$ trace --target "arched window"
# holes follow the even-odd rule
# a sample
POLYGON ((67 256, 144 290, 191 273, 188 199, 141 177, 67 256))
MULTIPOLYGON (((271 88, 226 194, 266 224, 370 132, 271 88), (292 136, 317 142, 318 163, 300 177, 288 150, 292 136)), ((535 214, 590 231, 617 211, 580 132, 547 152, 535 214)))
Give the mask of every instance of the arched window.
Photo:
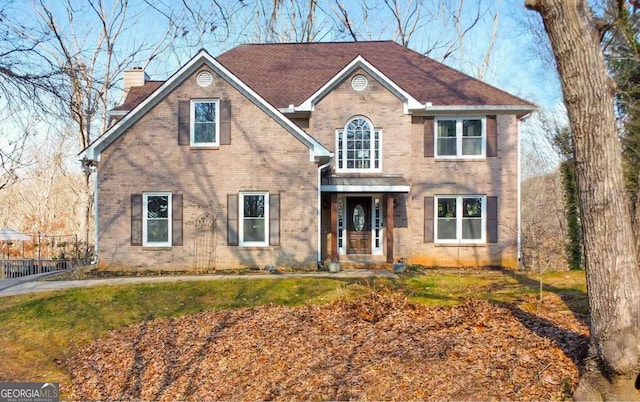
POLYGON ((337 166, 337 170, 360 171, 379 171, 381 168, 380 164, 381 156, 381 130, 373 128, 370 122, 365 118, 360 116, 350 119, 347 123, 345 128, 337 131, 337 143, 336 147, 338 155, 337 166))

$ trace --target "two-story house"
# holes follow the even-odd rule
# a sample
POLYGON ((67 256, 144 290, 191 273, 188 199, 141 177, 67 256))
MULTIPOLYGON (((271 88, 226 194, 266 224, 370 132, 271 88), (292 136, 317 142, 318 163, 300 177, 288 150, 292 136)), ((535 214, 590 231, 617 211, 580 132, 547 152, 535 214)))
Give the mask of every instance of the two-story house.
POLYGON ((405 257, 409 263, 445 266, 516 266, 518 257, 519 187, 519 121, 536 106, 390 41, 369 42, 241 45, 215 58, 203 50, 165 81, 149 81, 141 69, 125 72, 125 103, 111 111, 116 123, 83 152, 83 161, 97 170, 96 218, 97 254, 102 267, 143 267, 149 269, 204 270, 271 265, 314 269, 322 261, 382 263, 405 257))

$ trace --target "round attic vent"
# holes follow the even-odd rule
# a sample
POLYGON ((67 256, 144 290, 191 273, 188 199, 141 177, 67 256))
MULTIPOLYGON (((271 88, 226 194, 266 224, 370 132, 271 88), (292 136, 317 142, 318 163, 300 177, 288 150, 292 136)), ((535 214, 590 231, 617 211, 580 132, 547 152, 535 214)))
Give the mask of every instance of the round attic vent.
POLYGON ((354 76, 351 82, 352 86, 353 89, 357 91, 361 91, 365 89, 367 87, 368 83, 368 82, 367 78, 363 75, 358 75, 354 76))
POLYGON ((197 81, 198 85, 202 87, 206 87, 210 85, 212 83, 213 77, 211 73, 207 71, 201 71, 197 76, 197 81))

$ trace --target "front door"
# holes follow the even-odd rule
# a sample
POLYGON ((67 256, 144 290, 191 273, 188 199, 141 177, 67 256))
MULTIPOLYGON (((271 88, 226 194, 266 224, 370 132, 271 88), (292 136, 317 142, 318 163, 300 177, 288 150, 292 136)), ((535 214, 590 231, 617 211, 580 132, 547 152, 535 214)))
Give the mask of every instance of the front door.
POLYGON ((371 197, 347 197, 347 254, 371 254, 371 197))

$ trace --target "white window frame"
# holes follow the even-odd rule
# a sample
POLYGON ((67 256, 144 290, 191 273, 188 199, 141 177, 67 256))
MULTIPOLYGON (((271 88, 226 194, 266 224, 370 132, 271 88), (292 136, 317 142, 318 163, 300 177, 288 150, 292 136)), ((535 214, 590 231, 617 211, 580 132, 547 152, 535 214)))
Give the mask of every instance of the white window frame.
POLYGON ((269 218, 269 192, 241 192, 238 197, 239 201, 239 246, 246 247, 265 247, 269 246, 269 227, 270 223, 269 218), (265 220, 264 229, 264 241, 244 241, 244 226, 245 222, 244 209, 244 196, 264 196, 264 222, 265 220))
POLYGON ((381 129, 375 127, 369 119, 363 116, 354 116, 349 118, 343 128, 336 130, 335 142, 336 156, 336 165, 335 167, 337 172, 348 172, 352 173, 365 172, 382 172, 382 155, 383 133, 381 129), (369 125, 371 129, 370 148, 370 168, 347 168, 347 161, 346 157, 347 153, 347 145, 346 136, 347 128, 351 122, 356 119, 361 119, 366 121, 369 125), (378 158, 377 156, 378 167, 375 167, 376 159, 375 153, 376 151, 376 144, 378 145, 378 158), (339 145, 342 139, 342 147, 339 145), (376 134, 378 138, 376 142, 376 134), (342 158, 340 158, 340 154, 342 154, 342 158))
POLYGON ((219 99, 192 99, 190 102, 190 147, 218 147, 220 142, 220 103, 219 99), (195 142, 195 105, 202 103, 215 103, 215 141, 211 142, 195 142))
POLYGON ((372 249, 372 255, 383 255, 385 246, 385 232, 384 228, 385 210, 385 205, 383 202, 383 198, 379 195, 372 196, 371 215, 371 222, 372 232, 371 236, 372 240, 371 251, 372 249), (376 241, 378 241, 378 245, 376 248, 376 241))
POLYGON ((442 116, 444 117, 438 117, 434 119, 434 157, 437 159, 482 159, 486 158, 486 142, 487 138, 486 131, 486 117, 482 116, 471 116, 449 117, 442 116), (463 129, 463 120, 481 120, 481 155, 462 155, 463 129), (438 155, 438 126, 441 121, 456 121, 456 155, 438 155))
POLYGON ((337 200, 338 206, 337 228, 338 232, 338 243, 337 241, 339 255, 345 255, 346 253, 346 198, 344 195, 340 195, 337 200))
POLYGON ((143 238, 143 247, 170 247, 172 244, 172 194, 169 192, 149 192, 147 193, 143 193, 143 220, 142 224, 143 238), (167 216, 168 224, 168 238, 166 242, 152 242, 148 241, 148 199, 152 196, 167 196, 168 200, 168 212, 167 216))
POLYGON ((475 244, 486 243, 487 233, 487 215, 487 210, 486 195, 439 195, 434 197, 434 239, 435 243, 450 244, 475 244), (462 233, 463 209, 463 199, 468 198, 481 198, 481 239, 462 239, 462 233), (439 239, 438 234, 438 203, 439 199, 456 199, 456 239, 439 239))

